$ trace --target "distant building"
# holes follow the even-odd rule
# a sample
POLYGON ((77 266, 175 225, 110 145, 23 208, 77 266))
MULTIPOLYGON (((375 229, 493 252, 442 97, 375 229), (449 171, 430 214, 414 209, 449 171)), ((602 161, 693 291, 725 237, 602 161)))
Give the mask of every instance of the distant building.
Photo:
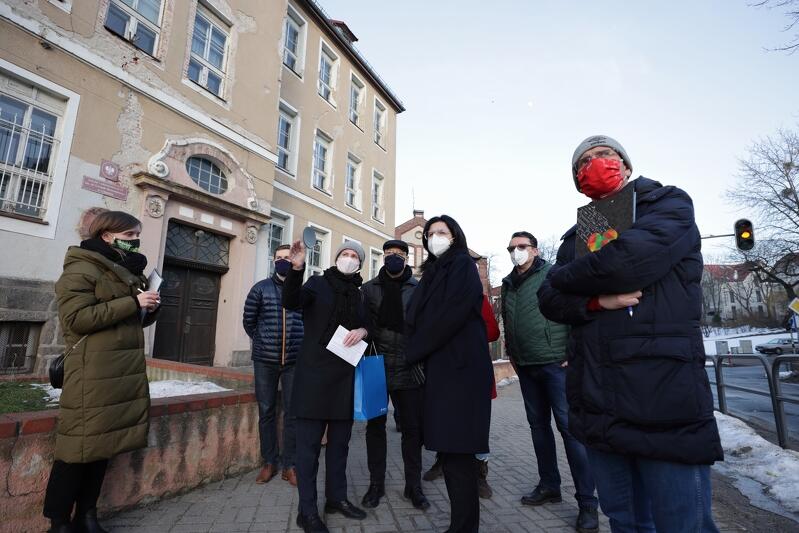
POLYGON ((774 284, 760 282, 746 263, 729 265, 705 264, 701 283, 703 299, 703 323, 715 325, 723 325, 729 323, 759 321, 763 322, 780 320, 785 314, 786 300, 782 288, 774 284))

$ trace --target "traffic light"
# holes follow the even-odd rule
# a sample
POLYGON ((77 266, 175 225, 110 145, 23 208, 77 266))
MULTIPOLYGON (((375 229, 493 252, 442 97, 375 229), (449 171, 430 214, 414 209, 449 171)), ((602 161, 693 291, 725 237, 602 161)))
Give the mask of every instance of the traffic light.
POLYGON ((748 251, 752 249, 755 243, 753 226, 750 220, 746 219, 738 219, 734 225, 734 231, 737 248, 742 251, 748 251))

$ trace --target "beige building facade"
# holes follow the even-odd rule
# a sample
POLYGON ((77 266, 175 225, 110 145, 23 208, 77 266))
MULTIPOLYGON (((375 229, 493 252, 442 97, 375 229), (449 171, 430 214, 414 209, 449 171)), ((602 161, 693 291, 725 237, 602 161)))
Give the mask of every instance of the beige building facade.
MULTIPOLYGON (((285 88, 285 35, 290 3, 252 0, 0 0, 0 248, 0 372, 43 371, 49 358, 63 349, 52 291, 68 246, 80 243, 84 214, 92 208, 121 209, 142 219, 142 251, 164 278, 160 321, 145 331, 147 353, 159 358, 222 366, 243 364, 249 359, 249 341, 241 326, 241 307, 251 284, 269 270, 268 256, 281 226, 285 243, 309 224, 329 232, 326 253, 344 236, 361 241, 367 249, 379 240, 382 225, 393 221, 394 160, 393 156, 394 118, 387 98, 382 160, 364 148, 328 113, 302 90, 318 85, 311 41, 322 38, 319 21, 307 15, 307 73, 292 94, 285 88), (345 216, 343 159, 349 151, 383 176, 382 200, 393 208, 372 219, 364 196, 363 212, 345 216), (295 111, 297 144, 293 145, 294 177, 277 170, 289 164, 279 140, 280 118, 289 104, 295 111), (312 186, 313 144, 317 129, 329 138, 327 189, 323 191, 312 186)), ((329 51, 338 55, 337 72, 351 68, 347 53, 328 35, 329 51)), ((349 86, 335 83, 335 98, 342 98, 349 86)), ((292 8, 304 14, 304 4, 292 8)))

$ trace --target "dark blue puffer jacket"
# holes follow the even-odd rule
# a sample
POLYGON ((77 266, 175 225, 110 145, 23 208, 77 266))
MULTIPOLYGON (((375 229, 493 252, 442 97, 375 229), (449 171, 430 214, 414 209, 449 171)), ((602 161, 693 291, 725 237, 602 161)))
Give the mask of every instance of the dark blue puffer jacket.
POLYGON ((262 362, 294 365, 303 339, 303 321, 301 312, 287 310, 282 307, 282 297, 283 283, 276 275, 255 284, 250 291, 245 301, 243 316, 243 327, 252 341, 252 359, 262 362))
POLYGON ((705 355, 700 327, 702 258, 700 235, 695 224, 692 201, 684 191, 641 177, 634 182, 637 198, 637 219, 633 226, 598 252, 575 259, 575 227, 565 234, 556 261, 538 292, 541 312, 552 320, 572 325, 568 347, 567 394, 569 405, 569 430, 586 446, 608 452, 689 464, 710 464, 724 457, 713 412, 713 401, 705 368, 705 355), (631 317, 626 309, 587 311, 587 305, 591 297, 603 294, 619 294, 640 290, 643 294, 631 317))

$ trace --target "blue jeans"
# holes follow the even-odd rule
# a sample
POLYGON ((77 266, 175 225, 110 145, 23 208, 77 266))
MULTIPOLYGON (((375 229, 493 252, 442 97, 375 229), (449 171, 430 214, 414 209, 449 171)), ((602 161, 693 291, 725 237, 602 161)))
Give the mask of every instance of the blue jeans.
POLYGON ((612 533, 639 533, 643 532, 672 533, 719 533, 712 519, 710 469, 709 465, 691 465, 612 454, 588 448, 588 456, 596 478, 601 510, 609 517, 612 533))
POLYGON ((278 364, 254 361, 255 392, 259 411, 259 431, 261 456, 265 465, 269 464, 277 466, 279 461, 284 469, 295 467, 295 417, 290 415, 290 405, 294 373, 294 365, 284 366, 278 364), (279 454, 277 442, 277 424, 276 407, 279 381, 281 385, 282 395, 283 427, 282 460, 279 460, 279 454))
POLYGON ((576 490, 575 497, 579 506, 597 508, 597 499, 594 495, 595 483, 588 461, 585 448, 568 430, 568 408, 565 390, 565 369, 557 362, 552 364, 518 366, 518 375, 528 421, 530 426, 540 479, 539 486, 544 489, 560 490, 561 481, 557 461, 556 445, 550 417, 554 415, 556 426, 562 437, 567 458, 576 490))

